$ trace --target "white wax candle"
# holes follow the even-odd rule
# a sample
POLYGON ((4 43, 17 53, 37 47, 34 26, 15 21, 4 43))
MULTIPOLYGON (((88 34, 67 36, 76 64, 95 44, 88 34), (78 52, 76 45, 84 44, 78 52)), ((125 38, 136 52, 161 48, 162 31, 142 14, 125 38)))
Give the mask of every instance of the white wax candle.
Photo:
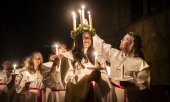
POLYGON ((26 74, 27 78, 27 81, 29 81, 29 72, 27 70, 26 74))
POLYGON ((111 75, 111 70, 110 66, 106 66, 106 67, 107 72, 110 78, 111 75))
POLYGON ((16 64, 14 64, 13 67, 14 74, 15 74, 16 66, 16 64))
POLYGON ((90 29, 92 29, 92 19, 90 11, 88 11, 88 15, 89 21, 90 29))
POLYGON ((82 24, 84 24, 85 15, 84 14, 84 10, 85 6, 83 4, 82 6, 82 24))
POLYGON ((97 68, 97 65, 98 53, 96 52, 94 52, 95 56, 95 65, 97 68))
POLYGON ((125 78, 124 77, 124 64, 121 68, 121 79, 125 78))
POLYGON ((58 48, 58 44, 55 44, 56 54, 57 56, 59 53, 58 48))
POLYGON ((72 13, 73 17, 73 29, 75 32, 76 28, 76 16, 75 12, 72 13))
POLYGON ((82 14, 81 10, 77 11, 79 12, 80 18, 80 23, 82 27, 82 14))

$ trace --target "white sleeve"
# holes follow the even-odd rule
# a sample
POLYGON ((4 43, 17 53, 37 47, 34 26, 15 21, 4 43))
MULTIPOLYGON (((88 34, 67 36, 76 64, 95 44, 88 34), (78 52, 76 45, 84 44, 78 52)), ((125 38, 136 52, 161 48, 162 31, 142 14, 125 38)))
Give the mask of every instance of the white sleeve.
POLYGON ((107 44, 103 41, 105 40, 103 40, 96 34, 93 38, 93 45, 95 50, 106 59, 108 60, 109 58, 109 52, 111 48, 111 45, 109 44, 107 44))

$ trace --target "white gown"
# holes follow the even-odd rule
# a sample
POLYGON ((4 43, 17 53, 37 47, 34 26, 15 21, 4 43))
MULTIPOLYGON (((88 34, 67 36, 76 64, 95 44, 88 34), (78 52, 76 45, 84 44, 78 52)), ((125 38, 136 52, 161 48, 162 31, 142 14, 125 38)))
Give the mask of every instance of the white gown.
MULTIPOLYGON (((130 82, 135 84, 138 88, 138 90, 142 90, 148 88, 148 86, 150 82, 150 77, 149 66, 144 60, 139 57, 125 56, 125 54, 120 50, 114 49, 116 48, 111 48, 111 45, 106 43, 96 35, 93 38, 94 47, 105 59, 111 63, 111 81, 118 85, 119 85, 119 81, 118 81, 113 78, 118 77, 120 77, 121 73, 120 68, 121 70, 123 66, 125 70, 125 76, 129 76, 133 77, 133 80, 130 80, 130 82)), ((115 87, 111 87, 113 88, 112 90, 116 92, 116 98, 117 102, 124 102, 124 89, 117 88, 115 87)), ((115 97, 112 97, 113 100, 115 100, 115 97)))
POLYGON ((23 87, 23 91, 26 91, 25 96, 26 94, 26 102, 40 102, 40 100, 43 102, 45 102, 45 98, 44 87, 43 81, 42 83, 43 78, 42 73, 41 75, 40 71, 36 70, 37 71, 33 74, 29 73, 28 70, 25 70, 21 71, 22 76, 23 75, 22 79, 20 83, 20 86, 23 87), (29 86, 29 89, 27 90, 25 90, 25 83, 28 83, 26 82, 31 82, 29 86))
POLYGON ((11 76, 8 76, 7 73, 9 73, 5 70, 0 70, 0 100, 6 102, 10 101, 9 100, 9 90, 7 86, 7 85, 11 80, 11 76))
MULTIPOLYGON (((88 77, 92 71, 93 70, 88 69, 88 67, 95 67, 90 63, 85 63, 82 61, 81 63, 85 66, 84 70, 83 68, 76 67, 76 68, 73 67, 72 62, 74 59, 72 53, 73 52, 68 52, 63 54, 63 58, 61 58, 61 63, 60 65, 61 73, 63 73, 61 79, 63 79, 64 83, 66 83, 66 89, 65 102, 82 102, 84 101, 88 91, 89 87, 88 77)), ((101 78, 99 82, 93 82, 94 88, 95 101, 98 102, 102 102, 100 101, 106 102, 105 100, 105 96, 107 96, 107 95, 110 90, 110 86, 108 84, 107 74, 105 70, 103 70, 101 74, 101 78)), ((102 60, 102 58, 98 58, 100 59, 98 60, 101 64, 102 66, 105 62, 105 60, 102 60)))
MULTIPOLYGON (((58 66, 56 66, 54 71, 50 73, 51 74, 44 79, 48 81, 45 81, 45 83, 47 86, 46 87, 46 101, 49 102, 64 102, 65 92, 65 88, 61 80, 61 78, 60 67, 58 66), (49 84, 50 82, 50 85, 48 85, 46 84, 49 84)), ((43 64, 45 66, 49 68, 50 69, 51 69, 53 62, 47 62, 43 64)), ((50 70, 49 70, 45 73, 49 73, 50 70)))

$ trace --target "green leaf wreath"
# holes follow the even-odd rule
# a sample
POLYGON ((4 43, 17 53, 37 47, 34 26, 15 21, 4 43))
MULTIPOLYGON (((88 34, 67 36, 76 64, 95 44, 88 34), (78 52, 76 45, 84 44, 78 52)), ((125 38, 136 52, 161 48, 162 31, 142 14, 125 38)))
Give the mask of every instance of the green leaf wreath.
POLYGON ((87 31, 91 34, 92 38, 96 33, 96 30, 94 29, 90 29, 90 26, 86 24, 82 24, 84 25, 82 27, 80 23, 79 27, 77 27, 75 31, 73 29, 71 32, 71 36, 74 40, 78 34, 82 34, 83 32, 87 32, 87 31))

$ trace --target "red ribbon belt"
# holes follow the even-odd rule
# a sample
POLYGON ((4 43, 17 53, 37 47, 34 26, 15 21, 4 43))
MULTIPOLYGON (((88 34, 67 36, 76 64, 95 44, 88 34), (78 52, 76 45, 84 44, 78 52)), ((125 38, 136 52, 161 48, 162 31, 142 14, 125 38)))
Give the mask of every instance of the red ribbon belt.
POLYGON ((29 90, 38 90, 39 91, 38 102, 42 102, 42 97, 43 99, 42 95, 42 91, 44 91, 44 88, 29 88, 29 90))
MULTIPOLYGON (((124 89, 126 88, 120 85, 118 85, 111 81, 111 79, 109 79, 111 84, 112 84, 112 86, 122 89, 124 89)), ((126 102, 126 92, 124 95, 124 102, 126 102)))
POLYGON ((0 83, 0 85, 8 85, 5 83, 0 83))
POLYGON ((67 91, 64 89, 52 89, 52 91, 67 91))
POLYGON ((113 86, 121 89, 125 89, 125 87, 118 85, 113 82, 110 81, 110 82, 113 86))

